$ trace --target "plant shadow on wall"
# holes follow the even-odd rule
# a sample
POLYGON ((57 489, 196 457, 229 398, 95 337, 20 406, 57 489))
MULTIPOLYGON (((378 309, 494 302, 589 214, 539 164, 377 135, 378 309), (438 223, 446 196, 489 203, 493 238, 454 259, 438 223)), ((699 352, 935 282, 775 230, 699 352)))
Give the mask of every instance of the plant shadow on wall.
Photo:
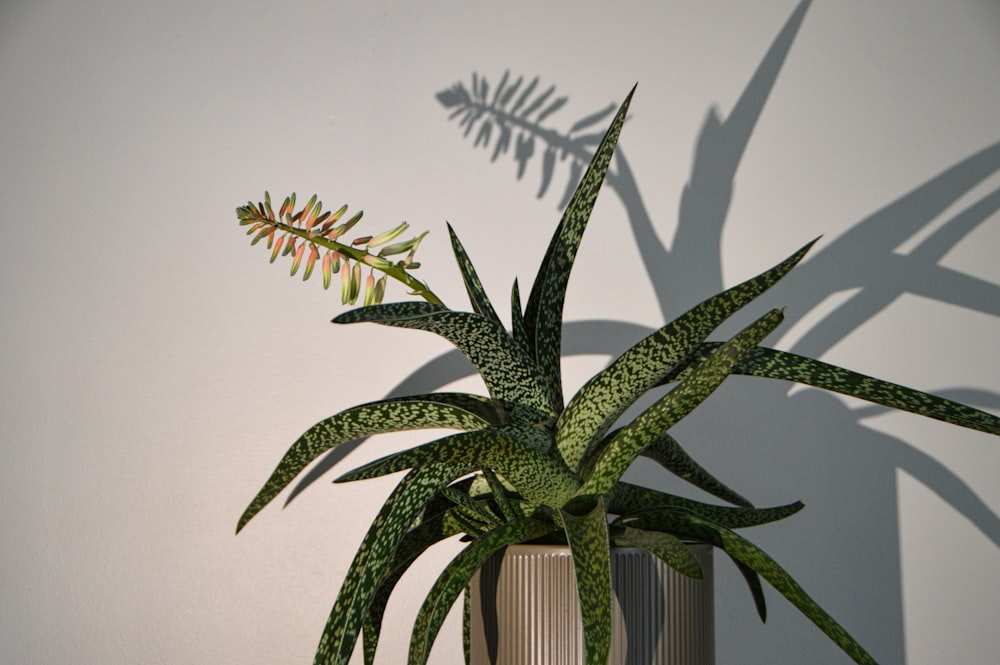
MULTIPOLYGON (((737 384, 721 393, 731 420, 694 416, 679 425, 678 438, 713 442, 696 450, 698 459, 724 479, 738 477, 747 459, 733 448, 766 462, 785 487, 800 487, 809 512, 797 519, 796 540, 819 552, 838 552, 838 574, 810 576, 808 586, 824 606, 849 608, 849 625, 863 643, 876 644, 884 662, 906 661, 902 609, 897 470, 916 478, 1000 547, 1000 519, 957 475, 913 446, 866 426, 866 420, 885 411, 881 406, 851 406, 817 389, 790 393, 791 383, 754 381, 752 392, 737 384), (808 422, 808 440, 790 440, 784 433, 801 429, 808 422), (756 431, 726 429, 753 421, 756 431), (843 534, 850 533, 851 547, 844 547, 843 534), (697 430, 698 436, 683 437, 685 430, 697 430)), ((787 348, 817 358, 904 294, 916 295, 1000 317, 1000 287, 938 264, 944 254, 1000 209, 1000 191, 994 191, 945 220, 905 255, 897 249, 937 220, 964 195, 1000 169, 999 142, 965 158, 864 219, 833 240, 819 244, 791 277, 775 287, 780 302, 787 303, 785 332, 835 293, 852 293, 787 348)), ((721 244, 737 168, 809 5, 802 1, 777 36, 730 113, 722 119, 715 109, 709 110, 698 140, 690 178, 683 191, 676 234, 668 250, 659 240, 621 146, 605 182, 625 208, 639 250, 665 320, 723 287, 721 244)), ((494 162, 513 158, 517 177, 531 184, 537 173, 537 197, 561 193, 560 210, 566 204, 602 135, 614 104, 585 116, 561 132, 551 124, 569 102, 553 88, 505 73, 495 84, 474 73, 469 87, 459 82, 436 96, 474 147, 484 149, 494 162)), ((594 354, 624 348, 652 330, 624 321, 586 320, 565 324, 564 354, 594 354)), ((467 360, 455 350, 429 362, 402 382, 391 395, 423 393, 471 375, 467 360)), ((796 640, 782 640, 784 656, 812 657, 824 638, 808 626, 796 640)), ((361 442, 331 450, 295 487, 288 501, 326 472, 361 442)), ((1000 407, 999 395, 985 390, 956 389, 937 393, 988 408, 1000 407)), ((743 643, 766 639, 759 631, 736 636, 727 633, 725 642, 743 643)), ((741 603, 744 589, 719 590, 741 603)), ((795 611, 775 603, 775 613, 795 611)))

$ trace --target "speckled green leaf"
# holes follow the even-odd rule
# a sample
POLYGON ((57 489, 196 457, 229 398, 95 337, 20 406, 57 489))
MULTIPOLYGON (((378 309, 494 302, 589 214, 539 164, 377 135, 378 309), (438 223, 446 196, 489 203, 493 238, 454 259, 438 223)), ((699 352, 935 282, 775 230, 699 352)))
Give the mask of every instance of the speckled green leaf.
POLYGON ((719 498, 739 506, 751 508, 752 504, 746 499, 716 478, 695 461, 680 445, 671 435, 664 433, 650 441, 649 445, 639 453, 644 457, 650 459, 681 478, 691 483, 695 486, 719 498))
POLYGON ((722 383, 742 357, 772 331, 782 320, 781 310, 772 310, 719 347, 694 367, 684 380, 623 428, 600 453, 591 473, 585 480, 580 494, 603 494, 608 491, 651 440, 666 431, 700 404, 722 383))
POLYGON ((612 623, 612 596, 610 558, 610 543, 606 512, 603 497, 594 497, 589 510, 561 509, 560 513, 573 561, 584 636, 586 665, 607 665, 610 651, 612 623))
POLYGON ((462 621, 463 633, 463 653, 465 665, 471 665, 471 638, 472 632, 471 609, 471 588, 467 585, 463 594, 463 617, 462 621))
POLYGON ((480 280, 473 264, 466 252, 453 228, 447 224, 453 250, 472 306, 474 311, 502 327, 500 320, 480 280))
POLYGON ((782 262, 757 276, 707 299, 673 321, 640 341, 586 383, 568 403, 558 422, 557 446, 571 468, 578 468, 586 451, 598 442, 629 406, 659 382, 662 377, 685 358, 724 321, 766 291, 788 273, 807 253, 815 241, 812 241, 782 262))
POLYGON ((489 505, 484 501, 475 499, 466 492, 452 488, 444 488, 442 491, 443 495, 450 501, 455 504, 455 509, 458 513, 485 523, 491 523, 491 526, 495 526, 500 520, 489 505))
POLYGON ((507 495, 506 490, 502 482, 491 469, 485 468, 483 471, 483 476, 486 480, 490 490, 490 494, 505 520, 509 521, 521 516, 507 495))
POLYGON ((819 628, 859 665, 877 665, 875 661, 845 629, 816 603, 788 573, 768 555, 759 548, 734 532, 677 508, 675 521, 671 526, 671 531, 680 536, 700 539, 711 543, 750 568, 766 580, 819 628))
POLYGON ((530 518, 524 518, 504 524, 476 539, 452 560, 435 582, 418 613, 411 637, 408 665, 425 665, 434 641, 450 609, 459 595, 465 590, 474 574, 493 553, 509 544, 529 541, 550 533, 554 528, 553 524, 530 518))
POLYGON ((530 501, 552 505, 559 505, 574 493, 578 485, 577 478, 562 461, 547 454, 545 433, 532 426, 510 425, 483 429, 449 436, 387 456, 361 466, 339 477, 335 482, 347 482, 380 476, 431 463, 441 463, 471 469, 491 468, 511 483, 522 496, 530 501))
POLYGON ((386 501, 365 536, 348 571, 319 643, 314 665, 346 665, 350 658, 360 631, 380 582, 393 560, 399 543, 417 516, 439 489, 458 476, 464 475, 464 470, 441 465, 428 465, 407 474, 386 501))
POLYGON ((497 415, 491 400, 480 396, 457 393, 438 393, 408 397, 386 399, 357 406, 339 413, 318 423, 305 432, 287 451, 270 477, 246 509, 238 522, 237 533, 266 505, 276 496, 304 469, 321 455, 340 444, 374 434, 398 431, 433 428, 472 430, 485 427, 496 422, 497 415))
POLYGON ((620 534, 614 536, 614 545, 619 546, 640 548, 649 552, 678 572, 688 577, 699 580, 705 579, 701 566, 685 544, 678 538, 668 533, 657 531, 647 531, 637 528, 626 527, 620 534))
MULTIPOLYGON (((924 416, 963 427, 996 435, 1000 434, 1000 417, 963 404, 806 357, 784 351, 763 347, 759 347, 746 356, 734 369, 734 373, 796 382, 857 398, 891 408, 924 416)), ((706 355, 714 348, 715 343, 704 343, 700 348, 699 354, 706 355)), ((676 373, 667 377, 667 381, 681 379, 688 368, 682 368, 676 373)))
MULTIPOLYGON (((608 495, 608 511, 613 514, 630 516, 644 513, 654 518, 645 525, 651 529, 670 532, 674 524, 671 510, 666 511, 664 519, 655 519, 655 512, 665 508, 680 508, 726 528, 744 528, 783 519, 801 510, 804 505, 800 502, 766 509, 749 509, 712 505, 645 487, 619 481, 608 495)), ((766 621, 767 609, 759 577, 755 572, 737 559, 732 559, 748 586, 757 612, 762 621, 766 621)), ((621 518, 612 523, 616 526, 621 523, 621 518)))
POLYGON ((506 402, 523 404, 554 416, 554 411, 545 385, 533 363, 515 344, 506 330, 486 317, 472 312, 458 312, 425 302, 401 302, 382 305, 373 305, 349 311, 333 319, 334 323, 372 322, 397 327, 424 330, 437 334, 449 340, 469 359, 479 372, 492 397, 506 402))
POLYGON ((401 540, 392 562, 388 567, 389 572, 382 578, 372 602, 362 630, 365 659, 365 665, 372 665, 381 630, 382 621, 389 598, 396 585, 416 558, 434 544, 462 532, 458 521, 453 518, 455 507, 433 515, 421 521, 419 525, 409 530, 401 540))
POLYGON ((737 371, 743 374, 793 381, 836 392, 892 408, 920 415, 991 434, 1000 434, 1000 417, 959 403, 802 356, 768 348, 760 348, 747 356, 737 367, 737 371))
POLYGON ((668 528, 671 521, 670 515, 678 507, 682 507, 701 517, 731 529, 751 527, 780 520, 798 512, 804 506, 800 502, 778 507, 762 509, 750 508, 738 508, 697 503, 692 501, 684 505, 680 502, 673 502, 674 505, 658 507, 622 516, 615 522, 631 527, 650 530, 662 530, 668 528))
POLYGON ((614 523, 644 529, 663 530, 670 521, 673 508, 681 508, 724 527, 733 529, 751 527, 784 519, 800 511, 805 506, 799 501, 786 505, 768 508, 750 508, 714 505, 644 487, 619 481, 608 495, 609 511, 620 516, 614 523), (667 511, 666 521, 660 522, 659 517, 660 511, 667 511))
POLYGON ((511 312, 512 328, 511 333, 515 343, 527 356, 534 357, 528 342, 528 334, 522 310, 518 281, 515 278, 511 292, 511 312))
POLYGON ((561 358, 562 315, 567 283, 576 253, 611 161, 635 87, 624 101, 596 151, 554 234, 533 285, 525 316, 531 347, 543 376, 548 380, 557 410, 562 408, 561 358))
POLYGON ((758 615, 762 622, 766 622, 767 618, 767 605, 759 575, 751 568, 738 559, 732 556, 727 554, 740 573, 748 587, 758 615))
MULTIPOLYGON (((664 433, 652 440, 639 454, 656 462, 671 472, 695 486, 717 497, 736 505, 752 507, 751 503, 712 475, 691 458, 669 434, 664 433)), ((581 475, 583 479, 589 477, 601 453, 620 431, 620 428, 610 431, 601 442, 588 451, 581 475)))

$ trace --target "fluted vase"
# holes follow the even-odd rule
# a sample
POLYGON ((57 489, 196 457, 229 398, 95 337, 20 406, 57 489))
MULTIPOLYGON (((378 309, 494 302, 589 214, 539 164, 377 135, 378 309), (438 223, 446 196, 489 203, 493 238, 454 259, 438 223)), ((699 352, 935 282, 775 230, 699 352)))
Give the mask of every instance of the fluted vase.
MULTIPOLYGON (((471 665, 583 665, 584 645, 572 558, 568 547, 557 545, 514 545, 492 557, 473 578, 471 587, 470 628, 471 665)), ((610 665, 714 665, 714 595, 711 545, 698 543, 688 546, 703 568, 704 580, 694 580, 680 574, 644 550, 633 548, 612 548, 611 564, 614 599, 610 665)))

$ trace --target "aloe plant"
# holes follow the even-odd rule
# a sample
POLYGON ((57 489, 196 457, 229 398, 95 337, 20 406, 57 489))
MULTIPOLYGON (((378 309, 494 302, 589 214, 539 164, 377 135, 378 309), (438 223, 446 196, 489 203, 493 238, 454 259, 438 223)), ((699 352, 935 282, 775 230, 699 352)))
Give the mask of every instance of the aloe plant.
MULTIPOLYGON (((702 572, 682 541, 706 541, 726 553, 744 575, 761 619, 766 610, 760 577, 773 586, 857 663, 874 663, 874 659, 769 556, 735 530, 786 518, 802 508, 802 503, 760 509, 701 467, 668 431, 701 403, 730 375, 738 374, 794 381, 993 434, 1000 434, 1000 418, 964 405, 761 344, 782 321, 783 311, 772 308, 728 340, 708 339, 721 323, 763 294, 802 260, 813 241, 757 276, 709 298, 641 340, 564 401, 560 366, 563 303, 575 255, 603 182, 632 97, 631 91, 615 116, 557 226, 523 308, 516 280, 511 293, 512 329, 504 327, 455 231, 449 227, 450 239, 473 311, 451 310, 409 273, 413 261, 373 260, 370 252, 338 243, 338 234, 324 221, 315 201, 293 215, 294 200, 287 200, 279 216, 270 211, 270 201, 237 209, 240 221, 261 239, 284 234, 405 282, 424 301, 371 304, 334 317, 334 324, 372 323, 428 331, 444 337, 462 351, 483 378, 489 396, 443 392, 385 399, 350 408, 314 425, 293 444, 239 520, 237 533, 315 459, 338 445, 377 433, 428 428, 455 430, 454 434, 375 460, 337 478, 341 483, 408 470, 382 507, 358 549, 324 629, 315 663, 345 665, 361 637, 366 665, 374 662, 386 602, 409 565, 432 544, 459 535, 467 544, 434 583, 414 621, 408 663, 424 664, 446 615, 482 563, 503 546, 542 540, 566 542, 573 555, 588 665, 606 664, 609 655, 612 612, 610 548, 618 545, 644 548, 686 576, 700 579, 702 572), (621 481, 622 474, 641 455, 730 505, 705 503, 621 481), (627 408, 654 389, 664 393, 630 422, 619 422, 627 408)), ((419 238, 401 250, 412 252, 419 238)))

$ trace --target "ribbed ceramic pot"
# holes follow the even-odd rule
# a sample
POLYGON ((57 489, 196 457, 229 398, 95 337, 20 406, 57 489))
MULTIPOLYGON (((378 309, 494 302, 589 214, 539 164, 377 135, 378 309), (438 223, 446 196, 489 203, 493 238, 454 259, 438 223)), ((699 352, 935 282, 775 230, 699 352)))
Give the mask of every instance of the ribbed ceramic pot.
MULTIPOLYGON (((571 555, 567 546, 515 545, 492 557, 472 579, 470 616, 471 665, 582 665, 584 661, 584 642, 571 555)), ((692 543, 689 547, 701 565, 706 579, 699 581, 685 577, 642 549, 613 547, 611 563, 614 598, 613 633, 609 665, 714 665, 714 599, 712 546, 692 543)))

